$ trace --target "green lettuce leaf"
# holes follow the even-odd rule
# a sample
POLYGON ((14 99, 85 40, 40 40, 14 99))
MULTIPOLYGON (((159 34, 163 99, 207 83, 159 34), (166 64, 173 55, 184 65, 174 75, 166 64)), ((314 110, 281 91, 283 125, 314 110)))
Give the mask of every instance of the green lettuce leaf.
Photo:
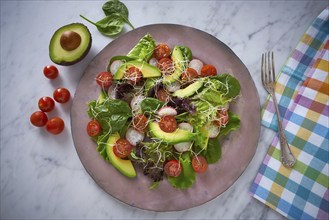
POLYGON ((220 144, 219 139, 219 137, 215 137, 217 138, 212 138, 208 140, 208 143, 207 150, 202 152, 203 155, 206 159, 209 164, 212 164, 217 162, 221 157, 221 153, 222 153, 220 144))
POLYGON ((127 55, 127 56, 136 60, 144 61, 148 62, 151 57, 156 46, 156 42, 155 41, 149 33, 142 38, 140 40, 127 55))
POLYGON ((221 127, 221 129, 218 137, 220 137, 228 135, 229 133, 230 132, 238 129, 240 125, 240 117, 237 115, 231 112, 229 112, 229 120, 225 127, 221 127))

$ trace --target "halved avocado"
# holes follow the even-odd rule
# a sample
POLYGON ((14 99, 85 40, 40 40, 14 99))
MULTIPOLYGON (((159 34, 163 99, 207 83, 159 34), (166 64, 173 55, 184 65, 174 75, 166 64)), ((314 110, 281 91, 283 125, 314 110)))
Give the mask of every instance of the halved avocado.
POLYGON ((64 26, 58 29, 53 35, 50 41, 49 48, 49 55, 51 60, 55 63, 59 65, 67 66, 72 65, 78 62, 84 58, 88 53, 91 47, 92 42, 92 38, 90 33, 87 27, 80 23, 73 23, 64 26))
POLYGON ((185 60, 181 50, 179 46, 175 46, 172 53, 171 57, 174 63, 175 71, 170 75, 165 75, 163 78, 163 84, 168 84, 177 81, 180 77, 185 68, 185 60))
POLYGON ((188 97, 192 95, 198 91, 203 85, 203 81, 199 80, 200 81, 197 81, 193 83, 187 87, 183 89, 180 89, 174 92, 173 95, 174 96, 179 98, 183 98, 188 97))

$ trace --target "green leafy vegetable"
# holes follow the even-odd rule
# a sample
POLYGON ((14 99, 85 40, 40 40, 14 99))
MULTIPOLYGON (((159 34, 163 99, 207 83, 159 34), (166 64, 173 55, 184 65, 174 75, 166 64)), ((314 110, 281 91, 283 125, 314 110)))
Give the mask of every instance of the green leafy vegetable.
POLYGON ((124 23, 120 15, 116 14, 111 14, 113 15, 108 16, 97 22, 96 23, 91 21, 85 17, 81 15, 80 16, 87 21, 96 26, 99 31, 100 32, 105 35, 112 36, 118 34, 122 31, 124 23))
POLYGON ((191 165, 191 157, 190 153, 186 152, 184 153, 183 153, 180 159, 180 162, 182 166, 182 170, 181 174, 177 177, 169 177, 168 180, 175 188, 186 189, 190 187, 194 184, 196 175, 191 165))
POLYGON ((213 138, 209 139, 207 149, 206 151, 203 151, 203 155, 204 155, 208 163, 211 164, 216 163, 221 157, 221 152, 222 154, 221 147, 219 141, 219 137, 215 137, 217 138, 213 138))
POLYGON ((219 136, 220 137, 227 135, 230 132, 238 129, 240 125, 240 120, 239 116, 231 112, 229 112, 229 120, 226 126, 221 128, 221 130, 219 136))
POLYGON ((229 74, 221 74, 212 77, 210 78, 216 80, 221 83, 217 83, 215 82, 217 89, 223 92, 227 98, 234 98, 239 95, 240 91, 240 84, 238 80, 234 77, 229 74))
POLYGON ((97 147, 96 149, 99 153, 104 159, 104 160, 109 161, 108 158, 108 156, 106 150, 106 143, 109 136, 109 134, 105 133, 103 134, 98 136, 96 143, 97 141, 97 147))
POLYGON ((129 57, 137 60, 144 61, 148 62, 151 57, 156 46, 156 42, 155 41, 149 33, 139 40, 139 41, 132 49, 127 55, 129 57))
POLYGON ((191 61, 192 59, 192 52, 190 48, 185 46, 178 46, 179 48, 182 52, 184 59, 185 60, 191 61))
POLYGON ((165 103, 158 100, 158 99, 147 97, 141 103, 141 108, 143 113, 152 114, 154 113, 165 104, 165 103))
POLYGON ((128 8, 125 6, 126 5, 118 0, 110 0, 103 4, 102 9, 106 16, 110 16, 113 14, 117 14, 121 16, 124 21, 134 29, 135 29, 133 25, 132 25, 128 19, 129 13, 128 8))

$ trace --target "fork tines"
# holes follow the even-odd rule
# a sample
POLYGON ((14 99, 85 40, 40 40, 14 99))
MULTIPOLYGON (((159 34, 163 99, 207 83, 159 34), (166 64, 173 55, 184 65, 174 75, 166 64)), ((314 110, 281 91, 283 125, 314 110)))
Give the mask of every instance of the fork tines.
POLYGON ((262 65, 261 72, 261 77, 263 85, 267 83, 275 82, 275 72, 274 59, 274 55, 273 51, 269 51, 269 52, 262 54, 262 62, 261 67, 262 65))

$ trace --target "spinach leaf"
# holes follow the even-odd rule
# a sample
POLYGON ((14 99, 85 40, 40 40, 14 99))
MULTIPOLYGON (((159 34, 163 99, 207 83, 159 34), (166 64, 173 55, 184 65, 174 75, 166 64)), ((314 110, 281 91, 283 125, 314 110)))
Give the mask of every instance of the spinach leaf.
POLYGON ((97 141, 97 147, 96 149, 103 158, 108 161, 108 156, 106 150, 106 144, 109 134, 105 132, 103 132, 103 134, 98 136, 96 143, 97 141))
POLYGON ((118 34, 122 31, 124 25, 124 21, 120 15, 116 14, 112 14, 112 15, 107 16, 101 20, 97 22, 96 23, 91 21, 85 17, 81 15, 80 16, 87 21, 96 26, 99 31, 100 32, 105 35, 112 36, 118 34))
POLYGON ((227 98, 234 98, 239 95, 240 91, 240 84, 238 80, 234 77, 232 75, 228 74, 224 73, 226 74, 220 74, 216 76, 210 77, 211 81, 216 83, 217 89, 224 93, 227 98), (212 80, 216 80, 218 82, 213 81, 212 80))
POLYGON ((144 37, 139 40, 139 41, 126 56, 130 57, 130 58, 142 61, 148 62, 151 57, 156 46, 156 42, 155 41, 150 34, 146 34, 144 37))
POLYGON ((110 0, 103 4, 102 9, 106 16, 110 16, 113 14, 118 14, 123 20, 126 23, 134 29, 135 29, 128 19, 129 13, 128 8, 125 6, 126 5, 118 0, 110 0))
POLYGON ((141 108, 143 113, 150 114, 154 113, 165 104, 165 103, 158 100, 159 99, 147 97, 141 103, 141 108))
POLYGON ((206 159, 209 164, 212 164, 217 162, 221 157, 221 152, 222 154, 221 147, 219 141, 219 137, 215 137, 217 138, 213 138, 209 139, 207 149, 206 151, 203 151, 203 155, 206 159))
POLYGON ((233 131, 238 129, 240 125, 240 120, 239 116, 231 112, 229 112, 229 120, 225 127, 221 127, 220 133, 218 137, 221 137, 226 135, 230 133, 229 132, 233 131))
POLYGON ((183 55, 185 61, 186 60, 191 61, 192 59, 192 52, 190 48, 185 46, 178 46, 178 47, 181 51, 183 55))
POLYGON ((182 166, 182 170, 181 174, 177 177, 168 177, 168 181, 173 185, 173 187, 182 189, 186 189, 190 187, 194 184, 196 176, 196 175, 191 165, 191 161, 190 157, 191 157, 189 153, 188 152, 184 152, 186 153, 183 153, 180 159, 180 162, 182 166))

